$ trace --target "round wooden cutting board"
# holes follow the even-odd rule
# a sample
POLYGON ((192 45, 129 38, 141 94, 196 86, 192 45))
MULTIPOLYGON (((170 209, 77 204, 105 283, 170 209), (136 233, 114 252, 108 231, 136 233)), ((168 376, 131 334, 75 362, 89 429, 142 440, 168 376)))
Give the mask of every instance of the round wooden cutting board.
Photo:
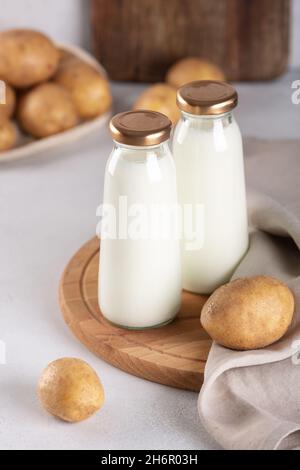
POLYGON ((182 308, 177 318, 170 324, 160 328, 140 331, 136 330, 126 330, 113 326, 104 319, 99 309, 97 297, 98 282, 99 240, 94 238, 83 246, 74 256, 66 267, 60 285, 60 304, 66 322, 77 338, 92 352, 109 363, 129 373, 145 379, 174 387, 195 391, 199 391, 203 380, 204 367, 211 344, 211 340, 200 325, 199 318, 201 309, 206 297, 189 293, 184 291, 182 297, 182 308))

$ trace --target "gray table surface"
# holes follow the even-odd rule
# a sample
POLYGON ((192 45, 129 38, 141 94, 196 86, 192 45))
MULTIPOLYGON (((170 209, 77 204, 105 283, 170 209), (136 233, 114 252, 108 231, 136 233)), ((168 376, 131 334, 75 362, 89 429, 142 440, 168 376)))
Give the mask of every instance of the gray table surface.
MULTIPOLYGON (((41 155, 26 161, 0 165, 0 338, 6 345, 6 365, 0 365, 0 449, 219 449, 217 445, 206 432, 198 418, 196 406, 198 394, 173 389, 136 378, 116 369, 95 357, 73 337, 63 321, 58 302, 58 283, 64 267, 75 251, 95 233, 96 219, 95 210, 101 200, 105 165, 112 144, 106 128, 93 135, 56 153, 41 155), (89 362, 101 376, 106 392, 106 403, 102 410, 90 420, 76 425, 65 424, 49 416, 41 409, 36 396, 36 387, 39 375, 48 362, 63 356, 79 357, 89 362)), ((300 107, 291 103, 291 82, 300 78, 300 71, 294 70, 278 80, 271 82, 238 84, 240 103, 236 115, 244 135, 266 138, 298 138, 300 126, 300 107)), ((144 85, 122 84, 112 85, 116 111, 128 109, 144 85)))

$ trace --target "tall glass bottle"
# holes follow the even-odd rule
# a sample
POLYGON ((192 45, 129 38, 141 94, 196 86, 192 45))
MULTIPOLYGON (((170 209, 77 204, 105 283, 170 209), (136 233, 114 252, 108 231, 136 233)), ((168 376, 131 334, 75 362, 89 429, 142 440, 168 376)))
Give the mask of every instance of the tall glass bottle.
POLYGON ((178 90, 177 102, 182 114, 181 119, 177 125, 173 140, 173 151, 177 172, 178 195, 180 204, 185 213, 184 235, 181 246, 183 279, 183 288, 198 293, 210 293, 219 286, 229 280, 235 268, 248 249, 248 232, 242 140, 240 131, 232 111, 237 104, 237 93, 232 86, 224 82, 198 81, 185 85, 178 90))

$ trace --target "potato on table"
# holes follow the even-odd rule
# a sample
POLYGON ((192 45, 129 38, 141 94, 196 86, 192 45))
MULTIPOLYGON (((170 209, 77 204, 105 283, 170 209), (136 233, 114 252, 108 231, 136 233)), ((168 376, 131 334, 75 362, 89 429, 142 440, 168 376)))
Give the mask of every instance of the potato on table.
POLYGON ((104 400, 104 390, 100 380, 95 372, 89 364, 77 358, 61 358, 49 364, 42 374, 39 381, 38 388, 38 396, 43 406, 48 412, 56 417, 69 422, 77 422, 88 418, 103 406, 104 400))
POLYGON ((166 82, 172 86, 178 88, 189 82, 201 80, 217 80, 223 81, 225 80, 225 76, 222 70, 215 64, 205 59, 194 57, 190 57, 179 60, 171 66, 166 76, 166 82))
POLYGON ((176 90, 167 84, 162 83, 158 83, 153 85, 148 88, 139 96, 134 105, 133 109, 146 109, 160 112, 166 115, 172 122, 174 124, 177 122, 180 116, 180 113, 176 103, 176 90))
POLYGON ((91 66, 79 60, 66 58, 62 62, 54 79, 56 83, 62 86, 69 91, 78 113, 81 119, 86 120, 94 118, 108 111, 111 105, 112 100, 108 82, 107 79, 98 72, 91 66))
POLYGON ((37 86, 23 95, 20 101, 17 113, 18 122, 25 131, 35 137, 40 138, 56 134, 73 127, 78 123, 78 115, 70 95, 65 89, 54 83, 49 82, 37 86))
POLYGON ((39 32, 26 29, 15 29, 0 32, 0 78, 12 85, 18 88, 25 88, 47 80, 55 73, 58 65, 60 55, 58 50, 49 38, 39 32))

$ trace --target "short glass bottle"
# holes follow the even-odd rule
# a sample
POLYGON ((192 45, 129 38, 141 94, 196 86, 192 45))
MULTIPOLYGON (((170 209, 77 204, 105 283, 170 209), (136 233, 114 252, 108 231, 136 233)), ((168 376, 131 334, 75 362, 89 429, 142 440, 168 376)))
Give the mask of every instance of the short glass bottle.
POLYGON ((177 193, 175 167, 168 143, 172 123, 163 114, 147 111, 134 111, 120 114, 111 119, 110 128, 114 142, 114 147, 106 166, 104 190, 104 212, 110 213, 108 219, 102 218, 99 287, 99 305, 102 313, 107 320, 121 327, 136 329, 153 328, 172 321, 180 309, 181 297, 181 271, 179 242, 174 230, 177 214, 173 209, 177 202, 177 193), (164 217, 162 227, 158 213, 170 210, 169 220, 164 217))

